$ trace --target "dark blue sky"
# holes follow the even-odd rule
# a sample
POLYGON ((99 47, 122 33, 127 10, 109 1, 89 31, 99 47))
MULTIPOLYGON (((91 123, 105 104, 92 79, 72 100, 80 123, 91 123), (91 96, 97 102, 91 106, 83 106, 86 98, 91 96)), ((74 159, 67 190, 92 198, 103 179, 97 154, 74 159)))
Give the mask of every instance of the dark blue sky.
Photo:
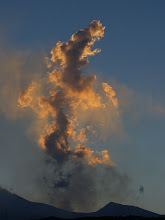
MULTIPOLYGON (((7 48, 11 47, 21 51, 31 49, 49 54, 49 52, 58 41, 67 41, 73 33, 85 27, 93 20, 100 20, 105 27, 105 36, 100 41, 96 43, 96 47, 101 48, 101 53, 90 59, 89 69, 98 74, 101 79, 105 81, 109 81, 113 78, 119 83, 131 89, 140 96, 150 97, 159 102, 164 106, 165 82, 165 0, 158 0, 85 0, 81 1, 71 0, 59 0, 13 1, 4 1, 0 0, 0 21, 2 42, 5 42, 3 46, 7 48)), ((140 205, 144 208, 163 213, 165 213, 164 203, 165 193, 164 184, 165 180, 164 171, 165 164, 163 155, 165 154, 164 134, 165 124, 164 114, 148 117, 149 113, 143 109, 147 98, 144 98, 135 105, 136 111, 142 115, 136 123, 128 121, 125 117, 126 130, 131 138, 131 140, 128 147, 117 147, 112 149, 112 155, 116 160, 120 167, 128 173, 134 181, 134 184, 137 189, 140 184, 144 184, 145 194, 144 200, 140 205)), ((12 127, 10 131, 19 126, 15 131, 14 139, 15 143, 24 143, 23 134, 20 141, 15 137, 19 134, 21 125, 17 122, 11 124, 1 116, 1 122, 2 142, 5 143, 5 137, 8 125, 12 127)))
POLYGON ((104 40, 98 43, 103 52, 92 61, 98 69, 107 75, 114 76, 121 81, 137 89, 148 90, 159 95, 164 91, 164 70, 165 32, 164 23, 165 17, 164 13, 165 1, 154 1, 150 0, 140 1, 91 1, 48 1, 47 5, 43 0, 39 1, 13 1, 1 2, 0 17, 2 28, 7 29, 6 36, 16 47, 23 48, 36 47, 48 51, 58 40, 65 41, 76 31, 85 26, 95 19, 99 19, 106 27, 104 40))

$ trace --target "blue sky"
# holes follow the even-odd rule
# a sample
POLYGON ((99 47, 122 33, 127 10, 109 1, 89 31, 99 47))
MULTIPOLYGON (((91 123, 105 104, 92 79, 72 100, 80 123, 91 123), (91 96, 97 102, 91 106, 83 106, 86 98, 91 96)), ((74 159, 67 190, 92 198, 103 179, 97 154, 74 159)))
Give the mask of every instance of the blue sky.
MULTIPOLYGON (((0 7, 1 43, 4 50, 11 48, 17 51, 23 51, 32 50, 41 52, 47 54, 59 40, 63 42, 68 40, 73 33, 85 27, 93 20, 100 20, 102 24, 106 27, 104 37, 100 41, 96 43, 96 47, 101 48, 101 53, 90 59, 89 70, 92 70, 102 80, 110 82, 113 78, 119 85, 123 85, 131 90, 135 94, 141 97, 137 100, 131 99, 134 104, 134 110, 139 115, 137 120, 129 119, 136 116, 128 111, 123 120, 124 124, 125 130, 129 137, 129 142, 112 147, 112 157, 122 171, 127 173, 132 180, 133 188, 138 191, 140 185, 144 185, 144 196, 139 203, 131 201, 131 203, 159 213, 165 213, 165 192, 164 185, 165 179, 164 170, 165 164, 164 157, 165 151, 164 140, 165 118, 164 109, 161 115, 156 112, 152 109, 156 104, 150 105, 148 100, 152 97, 154 103, 158 103, 165 109, 164 93, 165 95, 165 64, 164 60, 165 56, 165 16, 164 12, 165 6, 165 1, 161 0, 124 0, 89 0, 80 1, 70 0, 54 0, 42 1, 44 0, 28 1, 4 1, 0 0, 0 7)), ((30 145, 33 150, 33 144, 25 136, 23 131, 25 126, 25 122, 17 120, 13 121, 5 118, 1 113, 1 126, 0 126, 2 145, 7 146, 7 149, 14 145, 30 145)), ((11 181, 12 177, 3 175, 5 185, 7 181, 11 181)), ((11 169, 6 165, 7 172, 11 169)))

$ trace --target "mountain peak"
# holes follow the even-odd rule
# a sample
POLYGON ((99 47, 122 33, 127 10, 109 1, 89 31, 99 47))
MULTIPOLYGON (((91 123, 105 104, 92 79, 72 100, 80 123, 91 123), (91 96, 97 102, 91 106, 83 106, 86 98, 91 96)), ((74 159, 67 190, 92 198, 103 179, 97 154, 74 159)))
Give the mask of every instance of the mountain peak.
POLYGON ((124 205, 112 202, 111 202, 96 212, 97 214, 97 216, 135 216, 152 217, 158 217, 159 215, 149 211, 142 209, 138 207, 128 205, 124 205))

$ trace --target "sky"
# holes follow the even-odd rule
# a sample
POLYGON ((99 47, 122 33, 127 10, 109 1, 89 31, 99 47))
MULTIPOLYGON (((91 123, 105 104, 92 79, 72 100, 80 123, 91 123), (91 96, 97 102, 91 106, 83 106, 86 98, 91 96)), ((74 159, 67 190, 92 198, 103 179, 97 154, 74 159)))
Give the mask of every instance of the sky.
MULTIPOLYGON (((165 4, 164 0, 133 0, 116 0, 92 0, 77 1, 73 0, 23 1, 0 1, 0 87, 1 102, 0 107, 0 135, 1 139, 0 150, 0 186, 1 186, 30 200, 49 203, 65 209, 79 210, 79 206, 75 205, 81 196, 77 188, 82 187, 83 190, 88 192, 87 188, 95 182, 94 186, 97 192, 101 193, 102 197, 96 196, 103 199, 99 205, 93 203, 93 207, 100 207, 111 201, 138 206, 161 214, 165 214, 165 192, 164 185, 165 179, 164 170, 165 164, 164 155, 165 103, 164 99, 165 89, 164 85, 165 77, 164 73, 165 69, 164 57, 165 43, 165 16, 164 12, 165 4), (110 155, 110 168, 104 168, 99 165, 97 169, 83 164, 77 168, 77 161, 73 163, 69 161, 64 165, 53 162, 59 159, 55 156, 51 158, 45 156, 45 152, 37 143, 37 135, 44 120, 38 121, 32 111, 21 109, 18 102, 20 91, 30 85, 32 80, 48 84, 46 78, 48 70, 45 57, 51 57, 50 52, 55 46, 58 41, 67 42, 78 30, 86 28, 93 20, 99 20, 105 28, 104 35, 100 33, 100 38, 91 49, 100 48, 101 52, 90 57, 88 67, 82 67, 83 74, 87 76, 92 74, 96 75, 98 80, 109 84, 115 92, 119 107, 116 111, 114 106, 107 110, 105 116, 99 115, 95 112, 98 122, 106 120, 106 125, 101 129, 96 130, 102 138, 91 140, 107 149, 110 155), (77 195, 73 200, 73 204, 69 207, 61 201, 54 200, 50 194, 57 198, 61 197, 68 201, 76 191, 77 195), (71 188, 65 188, 67 178, 71 181, 75 182, 71 188), (94 173, 88 185, 81 186, 78 179, 88 182, 89 178, 94 173), (85 171, 85 175, 78 176, 77 169, 85 171), (111 169, 111 159, 117 166, 111 169), (74 181, 69 176, 72 171, 74 176, 74 181), (118 186, 117 191, 122 191, 117 195, 115 186, 118 186), (105 192, 109 197, 104 198, 105 192), (53 181, 51 175, 55 175, 53 181), (68 162, 69 172, 67 167, 68 162)), ((80 114, 81 124, 88 119, 83 112, 77 112, 80 114)), ((83 196, 81 205, 88 198, 83 196)), ((97 145, 95 150, 101 150, 97 145)), ((69 91, 69 84, 65 84, 69 91)), ((55 57, 53 62, 58 62, 55 57)), ((78 156, 73 153, 73 158, 78 156)), ((113 102, 113 95, 110 100, 113 102)), ((108 166, 106 161, 105 166, 108 166)))

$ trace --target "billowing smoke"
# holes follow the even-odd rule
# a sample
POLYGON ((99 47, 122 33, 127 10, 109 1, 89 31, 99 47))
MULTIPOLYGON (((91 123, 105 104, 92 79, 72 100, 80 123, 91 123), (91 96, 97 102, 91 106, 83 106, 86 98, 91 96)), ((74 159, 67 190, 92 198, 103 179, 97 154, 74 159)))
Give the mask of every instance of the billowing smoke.
POLYGON ((115 108, 118 108, 118 102, 112 87, 105 83, 102 84, 102 92, 105 91, 104 97, 101 97, 94 89, 94 82, 97 77, 93 75, 88 77, 83 76, 80 67, 85 65, 88 61, 87 56, 95 54, 99 52, 98 48, 91 52, 91 47, 95 41, 103 37, 104 32, 104 28, 99 21, 94 21, 85 29, 79 31, 71 37, 71 39, 66 43, 58 42, 51 52, 52 55, 51 60, 55 64, 49 74, 49 83, 51 83, 52 87, 49 92, 49 96, 38 96, 34 93, 38 88, 37 83, 32 82, 30 86, 21 92, 19 98, 19 103, 21 107, 30 107, 37 113, 40 118, 44 118, 47 122, 45 130, 45 134, 41 135, 39 142, 49 155, 51 155, 59 164, 74 158, 75 160, 80 159, 87 158, 90 164, 104 163, 113 167, 114 163, 110 159, 107 150, 96 153, 100 155, 100 157, 94 156, 94 152, 82 144, 87 141, 87 133, 94 132, 92 129, 93 124, 89 121, 85 127, 81 128, 79 117, 79 110, 86 112, 90 111, 92 109, 106 111, 111 103, 115 108), (107 97, 107 104, 102 101, 107 97), (70 141, 73 142, 71 147, 70 141))
POLYGON ((58 42, 51 52, 51 58, 46 58, 48 66, 47 79, 45 78, 39 82, 34 81, 26 88, 20 92, 18 101, 20 107, 33 110, 36 114, 39 127, 36 128, 38 137, 38 144, 43 150, 47 156, 45 163, 53 168, 51 175, 43 176, 42 182, 39 187, 43 187, 43 193, 47 193, 47 202, 63 209, 78 211, 94 211, 111 201, 120 201, 125 198, 128 192, 128 186, 129 180, 126 175, 122 175, 117 172, 116 164, 111 160, 109 152, 104 146, 100 146, 101 141, 106 140, 106 133, 111 132, 115 132, 121 124, 120 117, 119 104, 115 92, 111 86, 106 83, 101 83, 97 81, 95 75, 83 76, 82 67, 86 66, 88 62, 88 57, 99 53, 100 49, 91 50, 91 48, 97 40, 104 36, 104 28, 99 21, 94 20, 87 28, 80 30, 75 34, 71 38, 67 43, 58 42))

